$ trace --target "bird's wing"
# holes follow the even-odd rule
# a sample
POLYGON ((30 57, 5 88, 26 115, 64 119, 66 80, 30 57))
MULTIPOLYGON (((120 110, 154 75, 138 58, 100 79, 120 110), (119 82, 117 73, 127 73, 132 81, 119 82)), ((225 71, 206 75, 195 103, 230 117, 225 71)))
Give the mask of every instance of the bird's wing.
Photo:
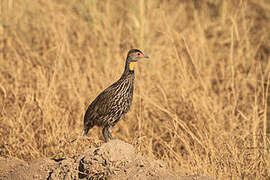
POLYGON ((104 117, 112 113, 113 113, 115 105, 116 105, 115 98, 116 98, 115 89, 116 88, 113 83, 113 85, 109 87, 99 94, 93 102, 89 106, 85 115, 85 121, 87 121, 90 119, 95 119, 100 117, 104 117))

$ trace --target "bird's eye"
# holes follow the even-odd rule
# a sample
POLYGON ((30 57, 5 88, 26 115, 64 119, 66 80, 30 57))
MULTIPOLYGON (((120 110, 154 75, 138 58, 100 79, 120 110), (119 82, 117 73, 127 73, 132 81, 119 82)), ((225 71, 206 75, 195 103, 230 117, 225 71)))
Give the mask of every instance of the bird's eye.
POLYGON ((137 53, 138 56, 140 56, 140 53, 137 53))

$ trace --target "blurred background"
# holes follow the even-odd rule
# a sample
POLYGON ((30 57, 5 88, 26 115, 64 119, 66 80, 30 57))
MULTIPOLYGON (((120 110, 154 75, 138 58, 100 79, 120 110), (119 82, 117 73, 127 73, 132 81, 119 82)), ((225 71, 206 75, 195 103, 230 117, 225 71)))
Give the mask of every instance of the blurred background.
POLYGON ((1 4, 0 31, 0 157, 15 157, 28 161, 43 157, 60 157, 71 156, 87 148, 100 145, 103 141, 100 128, 94 127, 85 138, 81 137, 83 126, 83 115, 90 102, 105 88, 118 79, 123 71, 127 52, 132 48, 138 48, 151 57, 136 64, 135 92, 131 110, 113 129, 114 137, 134 145, 137 151, 145 156, 163 160, 172 172, 180 175, 193 174, 203 174, 219 179, 269 179, 270 161, 269 142, 267 124, 267 104, 269 73, 270 35, 270 2, 266 0, 155 0, 123 1, 72 0, 42 1, 20 0, 3 0, 1 4))

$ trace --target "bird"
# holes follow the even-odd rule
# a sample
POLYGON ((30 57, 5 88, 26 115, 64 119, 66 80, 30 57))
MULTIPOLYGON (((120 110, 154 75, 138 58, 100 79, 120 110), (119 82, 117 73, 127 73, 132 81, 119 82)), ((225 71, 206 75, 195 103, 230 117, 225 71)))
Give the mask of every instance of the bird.
POLYGON ((134 67, 136 63, 141 59, 150 57, 146 55, 141 51, 137 49, 132 49, 128 51, 126 59, 125 66, 124 70, 119 80, 118 80, 108 87, 97 96, 88 107, 85 113, 84 118, 84 123, 83 136, 87 135, 90 129, 96 126, 103 127, 102 131, 103 137, 105 142, 107 142, 112 139, 113 139, 112 134, 112 129, 116 124, 130 109, 132 102, 133 98, 134 82, 135 78, 134 67))

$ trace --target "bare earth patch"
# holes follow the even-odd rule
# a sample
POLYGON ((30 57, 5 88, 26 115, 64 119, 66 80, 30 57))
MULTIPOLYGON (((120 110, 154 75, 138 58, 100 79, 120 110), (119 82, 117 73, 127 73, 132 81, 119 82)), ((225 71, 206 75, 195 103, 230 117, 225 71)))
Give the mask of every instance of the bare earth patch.
POLYGON ((89 149, 72 157, 60 159, 40 159, 30 163, 28 163, 18 159, 12 158, 7 159, 3 158, 0 159, 0 179, 5 179, 9 180, 16 179, 137 179, 169 179, 192 180, 194 179, 199 180, 209 180, 212 179, 204 176, 196 176, 178 177, 168 172, 165 165, 160 161, 147 158, 135 153, 135 150, 133 146, 120 140, 113 140, 98 147, 89 149))

